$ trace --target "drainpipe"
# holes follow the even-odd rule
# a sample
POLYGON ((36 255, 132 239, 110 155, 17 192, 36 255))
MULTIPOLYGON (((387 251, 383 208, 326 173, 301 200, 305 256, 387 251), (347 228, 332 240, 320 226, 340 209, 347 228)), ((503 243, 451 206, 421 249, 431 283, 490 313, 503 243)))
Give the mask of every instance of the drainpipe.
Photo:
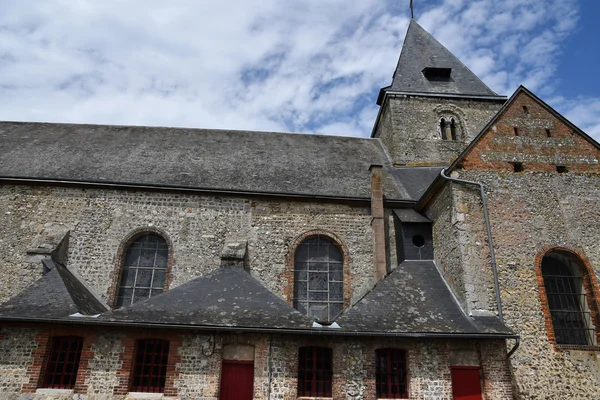
POLYGON ((445 174, 446 169, 441 169, 440 175, 443 179, 460 184, 467 185, 471 185, 479 187, 481 200, 482 200, 483 210, 488 240, 492 269, 493 273, 498 315, 499 319, 503 322, 503 316, 499 285, 499 281, 496 261, 489 217, 487 206, 486 196, 483 184, 477 182, 459 179, 450 177, 445 174))
POLYGON ((516 351, 519 347, 520 343, 520 339, 521 338, 517 337, 515 339, 515 344, 511 350, 509 352, 507 356, 507 358, 510 358, 516 351))

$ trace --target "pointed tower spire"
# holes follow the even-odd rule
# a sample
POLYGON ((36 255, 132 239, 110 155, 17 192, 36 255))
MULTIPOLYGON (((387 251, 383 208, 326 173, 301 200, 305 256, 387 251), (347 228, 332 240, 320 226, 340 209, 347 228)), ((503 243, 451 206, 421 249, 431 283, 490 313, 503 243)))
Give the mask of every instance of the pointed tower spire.
MULTIPOLYGON (((393 79, 392 85, 381 90, 383 91, 404 92, 419 94, 448 94, 463 97, 491 97, 506 98, 497 94, 488 87, 452 53, 416 22, 413 18, 410 23, 393 79)), ((383 94, 382 92, 377 104, 379 104, 383 94)))

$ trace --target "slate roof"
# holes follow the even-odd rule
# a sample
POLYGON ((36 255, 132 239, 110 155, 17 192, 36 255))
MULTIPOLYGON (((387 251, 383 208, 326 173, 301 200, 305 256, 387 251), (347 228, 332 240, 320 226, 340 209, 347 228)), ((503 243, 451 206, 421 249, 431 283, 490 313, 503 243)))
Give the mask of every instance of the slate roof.
POLYGON ((375 139, 280 133, 150 127, 86 125, 17 122, 0 122, 0 178, 12 178, 146 186, 190 189, 295 195, 370 199, 370 164, 384 165, 384 195, 386 199, 414 200, 400 184, 390 176, 391 165, 379 141, 375 139))
POLYGON ((13 317, 39 319, 62 319, 76 313, 87 315, 99 314, 108 310, 97 299, 73 273, 69 272, 63 267, 49 260, 45 260, 45 265, 52 269, 38 280, 29 286, 23 291, 0 306, 0 319, 13 317), (58 268, 62 268, 66 271, 61 273, 58 268), (62 275, 66 276, 65 280, 62 275))
POLYGON ((409 198, 416 201, 423 195, 432 182, 436 179, 443 167, 397 167, 390 170, 391 175, 399 182, 402 182, 402 185, 408 194, 409 198))
POLYGON ((98 318, 100 321, 167 324, 206 326, 259 328, 310 329, 313 321, 297 311, 287 303, 268 290, 247 272, 241 268, 233 267, 229 268, 220 268, 205 276, 197 278, 160 295, 102 315, 98 318))
MULTIPOLYGON (((405 39, 391 86, 382 89, 382 91, 411 92, 424 94, 449 94, 465 96, 477 96, 494 97, 504 101, 504 96, 499 96, 488 87, 453 54, 415 21, 411 20, 405 39), (428 68, 452 68, 450 82, 431 81, 426 78, 422 71, 428 68)), ((377 104, 381 104, 381 95, 377 104)))
POLYGON ((503 324, 495 317, 471 317, 466 315, 455 299, 433 261, 405 261, 381 281, 366 295, 336 321, 342 329, 359 332, 416 333, 422 332, 448 334, 513 335, 512 331, 503 324))
POLYGON ((515 337, 496 317, 475 318, 467 317, 453 298, 433 263, 429 261, 403 263, 357 303, 337 319, 338 328, 313 326, 313 320, 300 313, 266 288, 242 268, 220 268, 205 276, 194 279, 167 292, 123 308, 108 311, 103 304, 93 306, 94 295, 79 283, 71 282, 79 279, 74 274, 63 280, 59 268, 67 269, 59 265, 12 299, 0 306, 0 320, 61 322, 103 325, 161 327, 187 327, 195 329, 238 330, 274 330, 294 333, 370 335, 376 334, 405 336, 450 335, 460 334, 481 337, 515 337), (83 318, 74 313, 90 315, 102 313, 98 316, 83 318), (82 298, 89 308, 83 313, 82 298))

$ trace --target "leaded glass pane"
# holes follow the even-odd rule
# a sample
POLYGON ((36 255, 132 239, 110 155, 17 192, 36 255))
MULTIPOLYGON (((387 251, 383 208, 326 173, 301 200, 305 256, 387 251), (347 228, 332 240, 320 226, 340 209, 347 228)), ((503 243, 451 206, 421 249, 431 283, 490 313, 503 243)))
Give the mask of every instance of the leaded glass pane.
POLYGON ((583 282, 583 277, 578 267, 577 262, 572 255, 560 252, 554 252, 545 256, 542 262, 542 272, 550 314, 557 344, 585 345, 594 344, 595 331, 592 325, 583 282))
POLYGON ((299 245, 295 253, 294 276, 294 307, 301 312, 322 322, 330 322, 343 310, 343 272, 342 255, 337 245, 326 237, 320 236, 315 236, 307 239, 299 245))
POLYGON ((167 262, 168 258, 168 247, 166 241, 160 236, 153 234, 147 234, 139 237, 128 246, 124 258, 124 262, 121 273, 121 279, 119 287, 119 293, 116 304, 118 307, 130 305, 140 300, 146 299, 162 292, 165 283, 167 262))

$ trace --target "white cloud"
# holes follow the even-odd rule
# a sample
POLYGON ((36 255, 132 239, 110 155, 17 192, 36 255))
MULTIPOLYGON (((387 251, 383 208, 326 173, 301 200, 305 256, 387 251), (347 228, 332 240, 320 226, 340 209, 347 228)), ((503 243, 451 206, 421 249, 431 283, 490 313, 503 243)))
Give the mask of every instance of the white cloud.
MULTIPOLYGON (((389 84, 408 22, 408 0, 404 15, 399 15, 396 0, 364 0, 352 3, 345 0, 305 0, 298 2, 229 0, 224 2, 136 0, 123 1, 49 0, 42 2, 25 1, 0 3, 0 119, 113 124, 163 125, 213 128, 296 131, 369 136, 377 111, 375 101, 378 89, 389 84)), ((527 0, 446 0, 417 14, 418 20, 499 93, 509 94, 522 82, 542 96, 554 96, 555 60, 566 34, 574 28, 577 18, 575 0, 548 0, 540 3, 527 0)), ((597 108, 580 106, 576 98, 569 107, 574 122, 592 126, 597 108)), ((586 98, 586 105, 599 101, 586 98)))

